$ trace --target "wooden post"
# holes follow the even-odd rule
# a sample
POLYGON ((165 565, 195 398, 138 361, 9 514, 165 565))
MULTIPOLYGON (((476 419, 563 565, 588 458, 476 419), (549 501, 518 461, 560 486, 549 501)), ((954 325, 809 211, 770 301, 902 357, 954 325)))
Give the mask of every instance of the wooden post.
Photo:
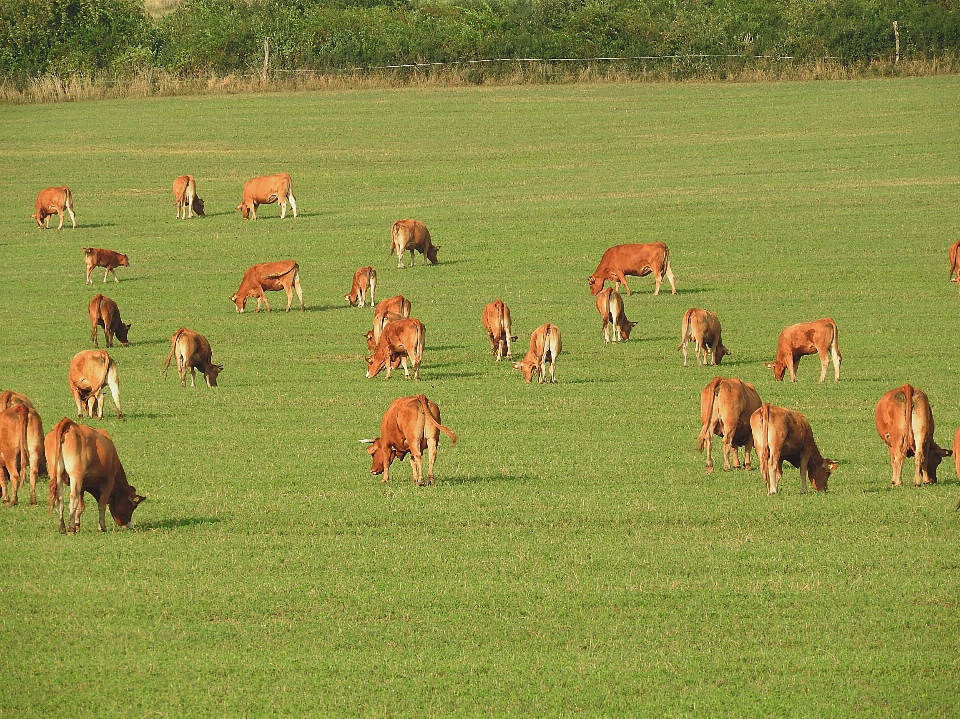
POLYGON ((900 38, 898 28, 898 22, 894 20, 893 26, 895 41, 895 63, 898 63, 900 58, 900 38))
POLYGON ((262 81, 265 83, 267 79, 269 67, 269 39, 267 36, 264 40, 264 61, 262 73, 262 81))

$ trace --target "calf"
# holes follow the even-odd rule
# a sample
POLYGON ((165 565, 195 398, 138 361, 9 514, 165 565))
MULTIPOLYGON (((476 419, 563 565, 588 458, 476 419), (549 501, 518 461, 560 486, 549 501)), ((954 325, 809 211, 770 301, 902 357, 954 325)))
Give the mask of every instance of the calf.
POLYGON ((374 297, 377 280, 377 273, 373 267, 367 266, 358 269, 354 274, 350 293, 344 296, 351 306, 358 306, 364 308, 367 290, 369 287, 369 296, 371 308, 374 306, 374 297))
POLYGON ((523 360, 513 365, 515 369, 521 370, 526 383, 531 382, 533 373, 537 373, 539 383, 544 383, 546 379, 546 364, 550 363, 550 383, 556 383, 555 372, 555 362, 562 349, 560 329, 554 325, 547 323, 536 329, 531 336, 529 348, 523 360))
POLYGON ((117 418, 122 419, 116 363, 105 350, 86 350, 78 353, 72 359, 69 370, 68 382, 76 403, 78 419, 82 417, 84 412, 90 417, 103 418, 103 388, 106 384, 110 389, 117 412, 117 418))
POLYGON ((504 357, 512 359, 512 341, 516 341, 518 337, 512 335, 512 322, 509 307, 499 299, 494 302, 487 304, 482 313, 481 320, 491 342, 493 354, 498 362, 504 357))
POLYGON ((89 302, 88 311, 92 328, 91 335, 92 342, 98 347, 98 329, 102 326, 104 331, 106 347, 112 347, 114 334, 123 346, 128 346, 128 331, 132 325, 122 323, 118 307, 112 299, 97 293, 89 302))
POLYGON ((442 430, 455 445, 459 437, 442 423, 438 406, 421 394, 416 396, 398 398, 393 401, 382 418, 380 436, 373 440, 360 440, 371 445, 367 450, 373 459, 371 474, 382 475, 382 482, 389 481, 389 467, 394 459, 402 459, 409 453, 411 457, 413 483, 421 487, 424 483, 422 460, 422 452, 426 448, 428 459, 427 483, 434 485, 434 467, 440 434, 442 430))
POLYGON ((18 404, 13 407, 0 411, 0 481, 0 492, 3 502, 11 506, 17 505, 20 486, 24 480, 28 461, 30 466, 30 505, 36 505, 36 482, 39 475, 46 472, 43 450, 44 435, 40 416, 33 408, 23 404, 18 404))
POLYGON ((403 259, 404 251, 410 251, 410 267, 414 266, 414 252, 418 251, 423 255, 433 264, 437 264, 437 254, 439 247, 433 245, 428 231, 423 221, 412 219, 394 221, 392 228, 392 239, 390 255, 396 251, 398 258, 398 268, 404 268, 403 259))
POLYGON ((684 358, 684 366, 688 366, 688 342, 695 342, 695 353, 698 366, 702 365, 712 364, 721 365, 723 357, 731 353, 723 344, 721 337, 721 326, 716 314, 703 309, 691 308, 686 311, 683 317, 681 329, 681 343, 677 350, 682 349, 684 358))
POLYGON ((192 330, 185 328, 179 328, 171 338, 171 349, 164 365, 164 377, 166 377, 171 360, 176 356, 176 365, 182 387, 185 387, 185 379, 188 368, 191 374, 191 387, 195 387, 195 375, 197 368, 201 371, 208 387, 216 387, 218 374, 223 371, 223 366, 212 363, 212 351, 208 340, 202 335, 192 330))
POLYGON ((907 384, 900 387, 889 391, 882 396, 875 409, 875 423, 878 434, 888 447, 892 466, 892 486, 902 486, 902 467, 905 459, 911 456, 915 457, 914 485, 931 484, 937 481, 936 472, 943 458, 953 455, 953 451, 940 448, 934 440, 934 421, 927 394, 907 384))
POLYGON ((86 271, 86 284, 92 284, 91 273, 95 267, 105 267, 104 282, 106 282, 108 273, 112 273, 116 282, 120 282, 114 270, 119 266, 129 267, 129 263, 127 255, 106 249, 85 247, 83 248, 86 271))
POLYGON ((617 342, 621 339, 625 341, 629 340, 630 334, 637 322, 629 322, 625 315, 622 297, 614 288, 604 288, 596 295, 596 307, 602 318, 602 327, 605 344, 610 342, 610 328, 613 327, 613 342, 617 342))
POLYGON ((393 312, 401 315, 404 317, 409 317, 411 312, 411 302, 400 294, 399 295, 383 300, 376 304, 375 309, 375 315, 388 312, 393 312))
POLYGON ((767 487, 768 496, 777 493, 782 473, 782 462, 786 460, 799 469, 802 493, 807 493, 807 474, 815 491, 826 491, 830 474, 839 466, 838 462, 823 457, 814 440, 811 427, 804 414, 764 403, 751 415, 750 422, 755 447, 760 459, 761 471, 767 487))
POLYGON ((195 214, 204 217, 204 202, 196 193, 196 185, 193 175, 182 175, 177 177, 174 181, 172 189, 177 209, 177 219, 183 219, 192 218, 195 214))
POLYGON ((78 530, 84 506, 82 494, 85 490, 97 499, 99 512, 98 531, 106 531, 105 512, 108 506, 116 524, 124 528, 132 528, 132 515, 137 506, 147 498, 136 494, 135 488, 129 484, 112 439, 105 431, 84 426, 63 418, 45 438, 44 446, 50 476, 49 493, 49 509, 58 508, 60 533, 74 534, 78 530), (64 506, 61 484, 70 487, 69 525, 64 523, 64 506))
POLYGON ((36 212, 30 216, 36 220, 39 229, 49 229, 49 217, 56 213, 59 217, 58 230, 63 228, 63 214, 65 210, 71 218, 73 229, 77 227, 72 202, 72 194, 67 186, 45 188, 41 191, 36 200, 36 212))
POLYGON ((615 282, 618 291, 621 283, 626 287, 627 295, 631 294, 626 278, 627 275, 643 277, 653 272, 655 281, 654 295, 658 295, 664 275, 668 280, 672 289, 672 293, 676 294, 673 271, 670 265, 669 251, 665 243, 657 242, 648 244, 625 244, 612 247, 605 251, 596 270, 588 279, 591 295, 597 295, 607 280, 615 282))
POLYGON ((413 378, 420 380, 419 372, 424 347, 425 329, 421 322, 414 318, 406 318, 386 324, 373 353, 367 360, 368 368, 366 378, 373 378, 386 367, 386 379, 390 378, 394 361, 398 358, 404 369, 406 379, 411 378, 407 363, 408 358, 413 367, 413 378))
POLYGON ((782 331, 779 336, 775 361, 764 364, 773 370, 776 381, 782 381, 786 370, 789 368, 791 382, 796 382, 796 368, 801 356, 819 354, 821 365, 820 383, 824 382, 828 364, 828 352, 832 353, 833 363, 835 371, 835 381, 839 381, 841 357, 838 345, 838 331, 836 323, 830 318, 824 318, 813 322, 801 323, 789 326, 782 331))
POLYGON ((241 211, 243 219, 257 219, 256 211, 260 204, 268 204, 279 203, 281 208, 281 219, 285 218, 287 201, 289 201, 294 219, 297 215, 296 200, 292 191, 292 178, 287 172, 249 179, 244 185, 241 203, 235 209, 241 211))
POLYGON ((747 470, 751 469, 751 452, 755 443, 750 423, 751 415, 763 405, 754 386, 735 378, 716 377, 701 391, 701 417, 702 427, 698 439, 698 451, 706 451, 706 472, 713 472, 712 451, 712 438, 714 434, 722 437, 723 468, 726 472, 731 469, 731 454, 734 468, 740 468, 738 448, 744 447, 744 465, 747 470))
POLYGON ((249 267, 245 272, 238 291, 229 298, 236 306, 238 313, 244 312, 247 299, 254 297, 257 301, 256 312, 260 312, 261 300, 269 313, 271 309, 264 291, 275 291, 284 290, 287 297, 287 306, 285 311, 289 312, 291 307, 293 291, 295 289, 300 302, 301 311, 305 310, 300 280, 299 265, 293 260, 263 263, 249 267))

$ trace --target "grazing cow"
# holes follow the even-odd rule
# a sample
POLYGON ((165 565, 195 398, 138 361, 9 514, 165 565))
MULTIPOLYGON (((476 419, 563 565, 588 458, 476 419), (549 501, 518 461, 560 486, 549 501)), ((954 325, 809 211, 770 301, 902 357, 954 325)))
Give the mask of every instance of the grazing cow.
POLYGON ((85 411, 88 417, 103 418, 103 398, 102 394, 104 385, 109 386, 117 412, 117 418, 122 419, 117 368, 111 356, 105 350, 86 350, 78 353, 72 359, 69 370, 68 382, 77 406, 77 415, 80 419, 85 411))
POLYGON ((287 201, 289 201, 294 218, 297 217, 296 199, 293 194, 291 176, 286 172, 273 175, 258 177, 248 180, 244 185, 241 203, 235 209, 241 211, 243 219, 257 219, 256 211, 260 204, 268 204, 279 203, 281 208, 281 219, 285 218, 287 201))
POLYGON ((367 360, 368 367, 366 378, 373 378, 386 367, 386 379, 390 378, 394 361, 399 358, 405 373, 405 379, 410 379, 410 374, 407 363, 408 358, 413 367, 413 378, 420 380, 419 372, 424 347, 425 329, 420 320, 413 318, 405 318, 386 324, 373 353, 367 360))
POLYGON ((764 403, 751 415, 750 422, 755 448, 760 459, 761 471, 767 487, 768 496, 777 493, 782 473, 782 462, 786 460, 799 469, 802 494, 807 492, 807 473, 815 491, 826 491, 830 474, 839 466, 838 462, 822 457, 814 439, 811 427, 804 414, 764 403))
POLYGON ((129 485, 113 441, 105 431, 77 424, 64 417, 47 435, 44 442, 46 458, 50 476, 49 493, 49 509, 58 508, 60 533, 74 534, 79 528, 81 516, 84 510, 83 491, 87 492, 97 499, 99 511, 98 532, 106 531, 105 512, 108 505, 115 523, 122 528, 132 528, 132 513, 147 498, 136 494, 135 487, 129 485), (69 524, 65 525, 61 484, 70 486, 69 524))
POLYGON ((673 271, 670 264, 668 247, 663 242, 647 244, 625 244, 612 247, 605 251, 596 270, 588 279, 592 295, 597 295, 607 280, 615 282, 618 291, 621 283, 626 287, 627 295, 631 292, 626 280, 627 275, 643 277, 653 272, 655 281, 654 295, 658 295, 664 274, 671 285, 672 293, 676 294, 673 271))
POLYGON ((106 283, 108 273, 112 273, 116 282, 120 282, 114 270, 119 266, 130 267, 127 255, 106 249, 85 247, 83 248, 86 271, 86 284, 92 284, 91 273, 95 267, 105 267, 104 280, 106 283))
POLYGON ((204 211, 204 201, 197 195, 195 181, 193 175, 182 175, 177 177, 174 181, 172 189, 177 209, 177 219, 183 219, 192 218, 195 214, 202 217, 205 216, 204 211))
POLYGON ((841 356, 838 346, 838 330, 836 324, 832 318, 823 318, 813 322, 801 323, 786 327, 779 335, 775 361, 764 364, 773 370, 776 381, 782 381, 786 370, 789 368, 791 382, 795 382, 797 364, 803 355, 819 354, 821 365, 820 383, 824 382, 828 364, 828 352, 832 353, 833 364, 835 371, 835 381, 839 381, 840 373, 841 356))
POLYGON ((367 266, 358 269, 354 274, 350 293, 344 296, 351 306, 358 306, 364 308, 367 290, 369 289, 370 306, 373 307, 375 302, 374 297, 377 280, 377 273, 373 267, 367 266))
POLYGON ((597 309, 602 318, 602 327, 605 344, 610 342, 610 329, 613 328, 613 343, 621 340, 628 341, 633 328, 638 323, 628 321, 625 315, 622 297, 614 288, 604 288, 597 295, 596 303, 597 309))
POLYGON ((36 482, 39 475, 45 473, 46 469, 43 449, 44 435, 40 416, 33 408, 23 404, 18 404, 13 407, 0 411, 0 485, 3 502, 12 506, 17 505, 19 489, 24 480, 28 460, 30 465, 30 505, 36 505, 36 482))
POLYGON ((492 347, 492 351, 497 361, 501 361, 504 356, 512 360, 512 342, 519 338, 512 335, 512 322, 509 307, 499 299, 494 302, 487 304, 482 313, 481 320, 484 327, 487 331, 492 347))
POLYGON ((0 410, 7 409, 19 404, 23 404, 32 409, 35 407, 29 397, 23 394, 15 392, 11 390, 7 390, 0 393, 0 410))
POLYGON ((166 377, 171 360, 176 356, 176 365, 182 387, 185 387, 185 379, 188 368, 191 374, 191 387, 195 387, 195 377, 196 369, 200 369, 206 381, 207 387, 216 387, 218 374, 223 371, 223 366, 212 363, 212 351, 208 340, 202 335, 192 330, 185 328, 179 328, 171 338, 171 349, 164 365, 164 377, 166 377))
POLYGON ((723 357, 731 353, 723 344, 721 337, 721 326, 716 314, 703 309, 691 308, 685 312, 682 320, 681 333, 681 343, 677 350, 682 349, 684 358, 684 366, 688 366, 688 343, 693 341, 698 366, 703 365, 721 365, 723 357))
POLYGON ((423 393, 416 396, 402 397, 393 401, 384 415, 381 424, 381 435, 374 440, 360 440, 371 445, 366 451, 374 458, 370 473, 383 476, 381 482, 389 481, 389 467, 394 459, 403 459, 409 452, 411 459, 413 482, 420 487, 424 484, 422 460, 422 450, 427 449, 428 465, 427 483, 434 485, 434 467, 439 439, 441 430, 455 443, 459 440, 456 434, 442 424, 439 409, 435 402, 428 400, 423 393))
POLYGON ((555 372, 555 362, 562 349, 561 342, 561 333, 557 326, 548 323, 539 327, 532 333, 528 350, 523 360, 513 365, 515 369, 521 370, 526 383, 531 382, 533 373, 538 373, 538 383, 544 383, 546 379, 546 366, 549 361, 551 383, 556 383, 555 372))
POLYGON ((63 228, 63 215, 64 211, 68 212, 75 230, 76 224, 72 201, 72 194, 67 186, 45 188, 39 194, 36 201, 36 212, 30 216, 37 221, 38 229, 49 229, 49 217, 56 213, 59 217, 58 230, 63 228))
POLYGON ((92 328, 91 337, 92 342, 98 347, 98 328, 102 326, 104 330, 106 345, 109 348, 113 346, 113 339, 115 334, 122 346, 128 346, 128 331, 132 325, 122 323, 118 307, 114 300, 101 294, 97 294, 89 301, 88 310, 92 328))
POLYGON ((440 248, 432 244, 429 232, 422 221, 413 219, 407 219, 394 222, 392 228, 392 241, 390 255, 396 251, 398 258, 398 268, 404 268, 403 259, 404 251, 410 251, 410 267, 414 266, 414 254, 416 250, 424 255, 432 264, 437 264, 437 253, 440 248))
POLYGON ((409 317, 411 312, 411 302, 405 298, 401 294, 393 297, 383 300, 376 304, 375 309, 375 315, 388 312, 393 312, 401 315, 404 317, 409 317))
MULTIPOLYGON (((373 323, 373 328, 364 335, 367 341, 368 350, 372 352, 374 351, 378 343, 384 327, 390 323, 398 320, 407 319, 403 316, 395 312, 382 312, 375 315, 373 323)), ((395 369, 399 364, 399 359, 392 365, 395 369)))
POLYGON ((246 301, 252 297, 257 299, 256 313, 260 311, 261 301, 266 305, 266 309, 269 313, 271 309, 264 291, 275 291, 284 290, 287 297, 287 306, 285 311, 289 313, 292 300, 293 290, 295 289, 299 299, 301 312, 305 310, 300 279, 299 265, 293 260, 286 260, 259 264, 249 267, 245 272, 238 291, 229 298, 234 302, 239 313, 244 312, 246 301))
POLYGON ((958 290, 960 290, 960 239, 949 248, 948 257, 950 265, 950 282, 954 282, 958 283, 958 290))
POLYGON ((717 376, 701 391, 701 415, 702 427, 698 439, 698 451, 706 450, 706 472, 713 472, 712 451, 712 437, 715 433, 723 438, 722 448, 724 461, 723 468, 726 472, 731 469, 731 453, 734 467, 740 469, 738 447, 744 447, 744 465, 747 470, 751 469, 750 455, 754 445, 754 439, 750 423, 751 415, 763 404, 754 386, 735 378, 725 378, 717 376))
POLYGON ((915 455, 915 466, 914 485, 931 484, 937 481, 936 472, 943 458, 952 455, 953 451, 940 448, 934 440, 934 423, 932 411, 926 393, 907 384, 891 390, 882 396, 875 410, 875 420, 877 432, 889 449, 892 468, 892 486, 902 486, 902 468, 905 458, 915 455))

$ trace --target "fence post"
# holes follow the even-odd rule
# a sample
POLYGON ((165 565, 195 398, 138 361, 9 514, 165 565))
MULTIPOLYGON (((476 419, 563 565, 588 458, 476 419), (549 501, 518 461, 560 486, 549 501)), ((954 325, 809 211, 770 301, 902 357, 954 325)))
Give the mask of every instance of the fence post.
POLYGON ((264 43, 264 60, 262 74, 262 81, 265 83, 267 79, 269 67, 269 38, 265 36, 264 43))
POLYGON ((900 38, 898 28, 898 21, 893 21, 893 26, 895 42, 895 63, 898 63, 900 59, 900 38))

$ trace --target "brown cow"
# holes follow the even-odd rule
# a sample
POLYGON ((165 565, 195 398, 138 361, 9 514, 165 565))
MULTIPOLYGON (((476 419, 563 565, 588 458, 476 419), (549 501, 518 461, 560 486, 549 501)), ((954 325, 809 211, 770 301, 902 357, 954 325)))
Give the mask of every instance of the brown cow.
POLYGON ((195 387, 195 377, 196 369, 200 369, 206 381, 207 387, 216 387, 218 374, 223 371, 223 366, 212 363, 212 351, 208 340, 202 335, 192 330, 185 328, 179 328, 171 338, 171 349, 164 365, 164 377, 166 377, 171 360, 176 356, 176 365, 182 387, 185 387, 185 379, 188 368, 191 374, 191 387, 195 387))
POLYGON ((373 307, 375 302, 374 297, 377 280, 377 273, 373 267, 367 266, 358 269, 354 274, 350 293, 344 296, 351 306, 358 306, 364 308, 367 290, 369 289, 370 306, 373 307))
POLYGON ((509 307, 499 299, 494 302, 487 304, 482 312, 481 321, 488 334, 492 347, 492 351, 497 361, 501 361, 504 356, 512 360, 512 342, 518 340, 517 336, 512 335, 512 322, 509 307))
POLYGON ((7 390, 0 393, 0 410, 9 408, 19 404, 23 404, 32 409, 35 407, 29 397, 23 394, 18 393, 11 390, 7 390))
POLYGON ((60 533, 74 534, 79 528, 84 506, 82 494, 85 490, 97 499, 99 511, 98 531, 106 531, 105 512, 108 506, 116 524, 124 528, 132 528, 132 513, 147 498, 136 494, 135 487, 129 485, 113 441, 105 431, 77 424, 64 417, 45 437, 45 452, 50 475, 49 494, 49 509, 58 508, 60 533), (69 524, 65 525, 61 484, 70 486, 69 524))
POLYGON ((764 403, 751 415, 750 422, 755 448, 760 459, 760 466, 767 488, 768 496, 777 493, 782 473, 782 462, 786 460, 799 469, 802 494, 807 492, 807 473, 815 491, 826 491, 830 474, 839 466, 838 462, 822 457, 814 439, 811 426, 805 416, 798 412, 764 403))
POLYGON ((40 416, 33 408, 23 404, 18 404, 13 407, 0 411, 0 486, 3 502, 12 506, 17 505, 19 489, 24 480, 28 461, 30 465, 30 505, 36 505, 36 483, 38 475, 46 473, 46 467, 43 450, 44 435, 40 416))
POLYGON ((36 212, 30 216, 37 221, 38 229, 49 229, 49 217, 56 213, 59 217, 58 230, 63 228, 63 211, 69 212, 73 228, 77 228, 72 201, 72 194, 67 186, 45 188, 41 191, 36 200, 36 212))
MULTIPOLYGON (((384 312, 375 314, 373 324, 373 328, 364 335, 367 340, 368 351, 373 352, 378 343, 384 327, 390 323, 398 320, 407 319, 403 316, 395 312, 384 312)), ((398 357, 393 365, 394 368, 400 365, 398 357)))
POLYGON ((422 221, 413 219, 395 221, 392 226, 392 239, 390 255, 396 251, 398 258, 398 268, 404 268, 403 259, 403 253, 408 250, 410 254, 410 267, 414 266, 414 254, 416 250, 422 254, 433 264, 437 264, 437 253, 440 248, 432 244, 429 232, 422 221))
POLYGON ((822 369, 821 370, 820 382, 824 382, 828 364, 828 352, 832 353, 833 363, 835 371, 835 381, 839 381, 841 356, 838 346, 838 327, 832 318, 823 318, 813 322, 801 323, 786 327, 779 335, 775 361, 764 364, 773 370, 776 381, 782 381, 786 370, 789 368, 791 381, 796 382, 796 368, 801 356, 819 354, 822 369))
POLYGON ((293 290, 295 289, 299 299, 301 312, 305 310, 300 279, 299 265, 293 260, 286 260, 259 264, 249 267, 245 272, 238 291, 229 298, 234 302, 239 313, 244 312, 246 301, 253 296, 257 301, 256 313, 260 311, 261 301, 265 304, 268 312, 272 310, 266 298, 265 291, 275 291, 284 290, 288 300, 285 312, 289 312, 292 301, 293 290))
POLYGON ((394 459, 403 459, 408 452, 411 456, 413 482, 420 487, 424 484, 422 460, 422 450, 427 449, 428 465, 427 483, 434 485, 434 467, 439 439, 441 430, 455 443, 459 440, 456 434, 442 424, 438 406, 421 394, 416 396, 402 397, 393 401, 384 415, 381 424, 381 435, 374 440, 360 440, 371 445, 366 451, 374 458, 370 473, 383 476, 381 482, 389 481, 389 467, 394 459))
POLYGON ((408 318, 411 312, 411 302, 405 298, 401 294, 393 297, 383 300, 376 304, 374 311, 375 315, 388 312, 394 312, 408 318))
POLYGON ((181 175, 174 180, 172 189, 177 209, 177 219, 185 219, 194 217, 194 213, 201 217, 205 216, 204 211, 204 202, 197 194, 195 181, 193 175, 181 175))
POLYGON ((658 295, 664 274, 671 285, 672 293, 676 294, 673 271, 670 264, 668 247, 663 242, 647 244, 625 244, 612 247, 605 251, 596 270, 588 279, 592 295, 597 295, 607 280, 615 282, 618 291, 621 283, 626 287, 627 295, 631 292, 626 280, 626 275, 643 277, 653 272, 655 281, 654 295, 658 295))
POLYGON ((706 451, 706 472, 713 472, 712 451, 712 437, 715 433, 723 438, 722 448, 724 461, 723 468, 726 472, 731 469, 731 453, 734 468, 740 468, 738 448, 744 447, 744 465, 747 470, 751 469, 751 452, 755 443, 750 423, 751 415, 763 404, 754 386, 735 378, 725 378, 717 376, 701 391, 701 416, 702 428, 698 438, 698 451, 706 451))
POLYGON ((688 366, 688 342, 694 342, 698 367, 702 364, 706 366, 712 364, 721 365, 723 357, 731 353, 723 344, 721 336, 721 326, 716 314, 703 309, 691 308, 684 313, 681 328, 681 343, 677 350, 682 349, 684 358, 684 366, 688 366))
POLYGON ((628 341, 633 328, 638 323, 628 321, 625 314, 622 296, 612 288, 604 288, 597 295, 596 303, 597 309, 602 318, 602 327, 605 344, 610 342, 610 329, 613 328, 613 343, 621 340, 628 341))
POLYGON ((68 382, 77 406, 78 418, 82 417, 85 410, 88 417, 103 418, 103 398, 102 394, 104 385, 109 386, 117 412, 117 419, 122 418, 117 369, 115 362, 105 350, 86 350, 78 353, 72 359, 69 370, 68 382))
POLYGON ((954 282, 958 283, 958 290, 960 290, 960 239, 949 248, 948 257, 950 265, 950 282, 954 282))
POLYGON ((424 346, 425 329, 421 321, 412 317, 387 323, 384 327, 373 354, 367 360, 368 368, 366 378, 373 378, 386 367, 386 379, 390 378, 394 360, 399 358, 404 370, 406 379, 411 378, 407 363, 408 358, 413 367, 413 377, 417 380, 421 379, 419 373, 424 346))
POLYGON ((98 347, 98 328, 102 326, 104 330, 106 345, 109 348, 113 346, 113 339, 115 334, 122 346, 128 346, 128 332, 131 326, 122 322, 117 304, 112 299, 101 294, 97 294, 89 301, 88 310, 92 328, 91 337, 92 342, 98 347))
POLYGON ((292 179, 289 173, 281 173, 272 175, 253 178, 246 182, 243 189, 242 201, 235 209, 241 211, 243 219, 257 219, 256 211, 260 204, 268 204, 279 203, 281 208, 281 219, 285 218, 287 201, 289 201, 294 218, 297 217, 296 201, 292 189, 292 179))
POLYGON ((952 455, 953 451, 940 448, 934 440, 934 423, 932 411, 926 393, 907 384, 891 390, 882 396, 875 410, 875 421, 878 434, 888 447, 892 466, 892 486, 902 486, 902 468, 905 458, 915 455, 915 466, 914 485, 931 484, 937 481, 936 472, 943 458, 952 455))
POLYGON ((91 274, 94 267, 105 267, 104 280, 106 283, 108 273, 112 273, 116 282, 120 282, 114 270, 121 266, 130 267, 127 255, 107 249, 84 247, 84 258, 86 270, 86 284, 92 284, 91 274))
POLYGON ((526 383, 531 382, 533 373, 538 373, 538 383, 544 383, 546 379, 546 366, 549 361, 551 382, 556 384, 555 371, 555 362, 562 349, 561 334, 557 326, 547 323, 536 329, 531 336, 529 348, 523 360, 514 364, 513 368, 521 370, 526 383))

